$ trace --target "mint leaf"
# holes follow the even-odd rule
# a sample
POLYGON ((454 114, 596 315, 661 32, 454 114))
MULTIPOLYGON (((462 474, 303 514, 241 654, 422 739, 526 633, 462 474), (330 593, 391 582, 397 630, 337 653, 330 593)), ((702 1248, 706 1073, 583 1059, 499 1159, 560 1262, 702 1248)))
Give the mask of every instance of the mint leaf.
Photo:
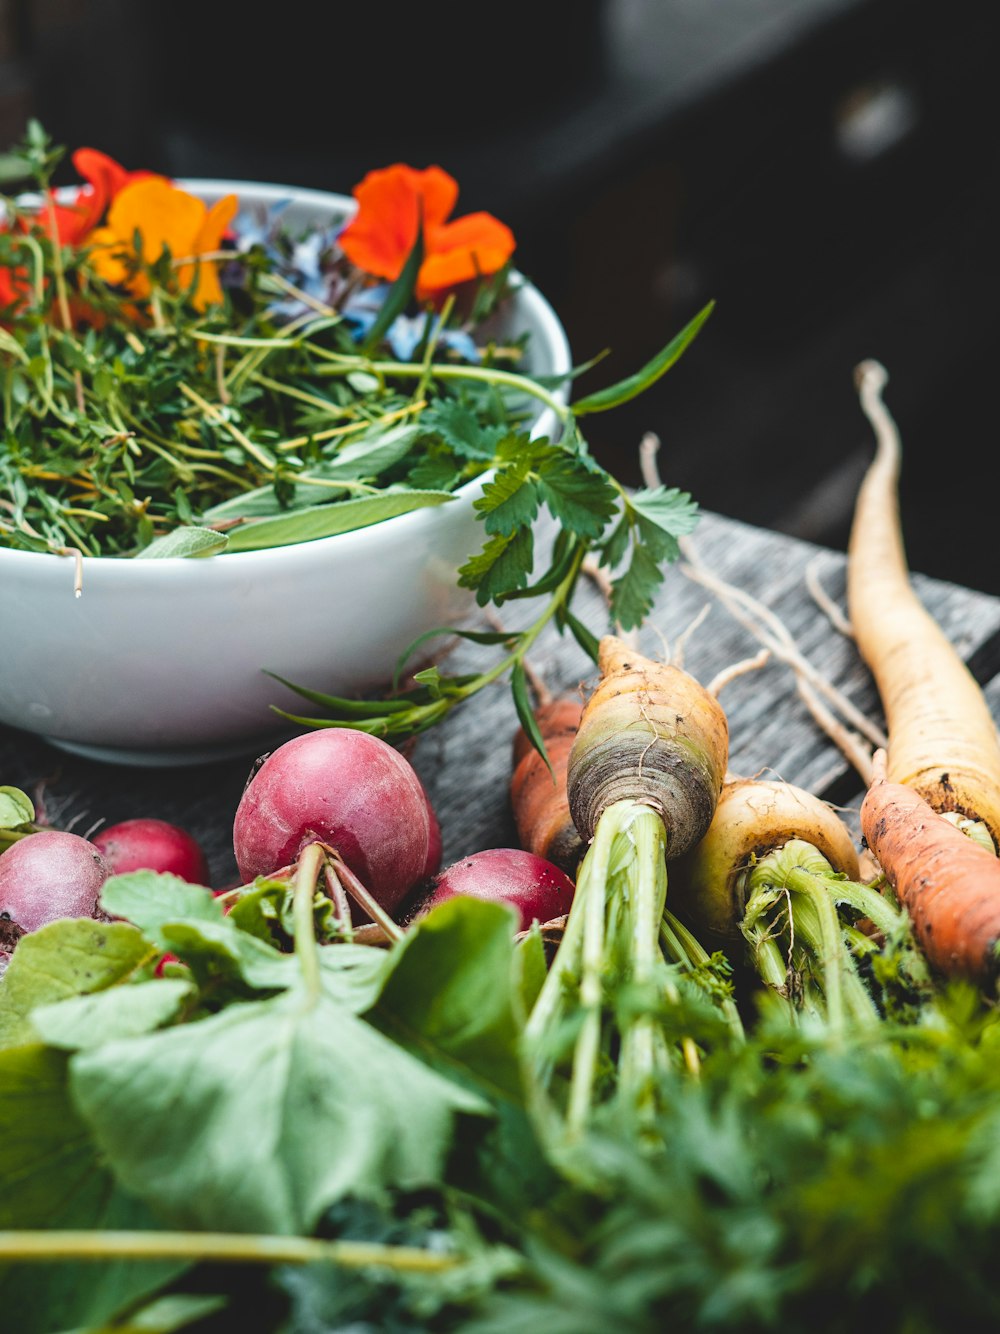
POLYGON ((489 539, 482 551, 465 563, 458 571, 460 586, 477 590, 477 604, 483 605, 525 585, 534 562, 533 536, 530 528, 517 530, 512 536, 495 535, 489 539))
POLYGON ((72 1057, 70 1085, 75 1102, 118 1180, 176 1227, 285 1233, 311 1233, 324 1209, 345 1195, 377 1196, 386 1187, 415 1188, 439 1181, 457 1113, 485 1114, 488 1105, 438 1075, 325 995, 309 1000, 298 990, 273 1000, 230 1006, 220 1014, 143 1037, 110 1043, 72 1057))

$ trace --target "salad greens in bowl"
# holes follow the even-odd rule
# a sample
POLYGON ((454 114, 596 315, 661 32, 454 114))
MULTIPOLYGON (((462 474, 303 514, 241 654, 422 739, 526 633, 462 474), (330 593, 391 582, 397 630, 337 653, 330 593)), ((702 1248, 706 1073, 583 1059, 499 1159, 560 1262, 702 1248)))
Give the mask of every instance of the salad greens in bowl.
POLYGON ((512 264, 514 237, 486 212, 452 218, 459 187, 442 168, 396 165, 370 172, 350 196, 251 181, 179 180, 125 168, 92 148, 72 154, 81 185, 53 185, 63 154, 34 123, 18 153, 26 177, 0 216, 0 611, 6 630, 0 654, 0 722, 42 734, 57 746, 128 764, 182 763, 260 750, 303 721, 303 693, 332 725, 343 721, 389 737, 422 730, 488 680, 509 671, 516 685, 532 635, 492 636, 505 656, 474 680, 419 676, 427 660, 406 650, 485 605, 523 596, 542 600, 537 627, 553 619, 590 647, 595 636, 574 618, 569 603, 585 557, 597 558, 614 576, 613 615, 621 626, 641 622, 665 563, 697 517, 690 496, 664 487, 630 494, 591 457, 578 421, 640 393, 678 358, 710 312, 708 306, 634 377, 570 403, 574 369, 564 328, 546 298, 512 264), (548 565, 536 559, 532 531, 544 508, 561 529, 548 565), (404 690, 390 688, 403 662, 418 677, 404 690))

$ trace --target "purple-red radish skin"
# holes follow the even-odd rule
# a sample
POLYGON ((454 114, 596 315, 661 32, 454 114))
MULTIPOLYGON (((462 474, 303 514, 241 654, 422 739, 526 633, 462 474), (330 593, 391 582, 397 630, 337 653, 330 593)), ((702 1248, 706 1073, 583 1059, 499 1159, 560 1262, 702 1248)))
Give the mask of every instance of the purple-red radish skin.
POLYGON ((575 891, 575 884, 567 874, 546 859, 521 849, 500 848, 480 851, 448 866, 433 879, 430 895, 420 903, 417 916, 421 916, 439 904, 460 895, 467 895, 484 901, 508 904, 517 910, 519 917, 517 930, 527 930, 534 920, 544 924, 568 913, 575 891))
POLYGON ((19 933, 29 933, 59 918, 104 917, 98 906, 100 891, 111 870, 98 848, 91 842, 74 833, 53 830, 32 833, 17 841, 0 854, 0 927, 19 928, 19 933))
POLYGON ((233 826, 234 854, 244 884, 294 863, 308 843, 319 841, 334 849, 384 910, 391 913, 427 874, 427 869, 440 854, 440 833, 427 794, 409 762, 387 742, 359 731, 339 728, 314 731, 284 743, 265 758, 248 783, 238 805, 233 826))
POLYGON ((191 834, 178 826, 156 818, 135 818, 106 827, 94 835, 92 840, 110 866, 112 875, 145 869, 174 875, 190 883, 209 886, 209 868, 202 848, 191 834))

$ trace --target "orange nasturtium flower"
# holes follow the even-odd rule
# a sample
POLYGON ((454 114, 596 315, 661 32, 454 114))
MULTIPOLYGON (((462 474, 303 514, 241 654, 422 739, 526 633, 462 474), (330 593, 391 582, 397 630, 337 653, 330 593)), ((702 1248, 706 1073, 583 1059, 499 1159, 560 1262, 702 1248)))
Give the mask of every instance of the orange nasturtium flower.
MULTIPOLYGON (((84 147, 75 151, 72 156, 73 165, 88 184, 80 189, 73 204, 57 203, 53 205, 57 237, 63 245, 78 246, 102 220, 109 204, 125 186, 136 180, 150 178, 153 174, 144 170, 130 172, 109 156, 97 150, 84 147)), ((47 208, 41 217, 48 226, 50 217, 47 208)))
POLYGON ((374 276, 391 280, 398 278, 417 239, 419 220, 422 205, 424 236, 424 259, 417 278, 416 293, 419 299, 430 299, 459 283, 498 271, 512 255, 516 244, 511 229, 491 215, 481 211, 448 221, 458 197, 458 183, 438 165, 419 170, 400 163, 386 168, 369 172, 353 191, 359 210, 338 238, 342 250, 357 267, 374 276))
MULTIPOLYGON (((42 206, 37 215, 37 223, 63 246, 79 246, 102 220, 109 204, 118 192, 133 180, 148 177, 152 174, 144 170, 129 172, 112 158, 98 150, 82 147, 73 153, 72 162, 86 184, 80 187, 73 202, 58 201, 54 196, 42 206)), ((0 269, 0 308, 10 305, 18 306, 28 297, 29 277, 25 268, 0 269)), ((22 232, 28 231, 28 225, 22 223, 14 230, 22 232)))
POLYGON ((199 259, 218 250, 224 233, 238 210, 238 197, 227 194, 211 207, 161 177, 150 176, 130 183, 117 193, 108 212, 106 225, 90 233, 93 269, 108 283, 123 286, 138 298, 149 294, 152 286, 146 273, 133 267, 137 258, 145 265, 153 265, 167 249, 174 260, 185 260, 176 269, 177 287, 185 291, 195 282, 192 301, 199 310, 223 300, 215 261, 199 259), (142 249, 136 253, 136 236, 142 249))

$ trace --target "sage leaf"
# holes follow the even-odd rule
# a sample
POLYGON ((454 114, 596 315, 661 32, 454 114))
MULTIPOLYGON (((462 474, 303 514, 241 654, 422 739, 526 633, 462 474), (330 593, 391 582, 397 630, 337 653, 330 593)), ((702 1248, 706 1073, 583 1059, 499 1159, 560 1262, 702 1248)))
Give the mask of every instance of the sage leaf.
POLYGON ((310 506, 271 518, 262 518, 232 529, 229 533, 228 551, 255 550, 293 544, 357 530, 412 511, 442 504, 455 499, 452 493, 440 491, 387 490, 380 493, 326 505, 310 506))
POLYGON ((228 538, 225 534, 208 528, 193 526, 180 527, 152 540, 148 545, 136 554, 135 559, 151 559, 171 557, 201 557, 217 553, 225 549, 228 543, 228 538))

